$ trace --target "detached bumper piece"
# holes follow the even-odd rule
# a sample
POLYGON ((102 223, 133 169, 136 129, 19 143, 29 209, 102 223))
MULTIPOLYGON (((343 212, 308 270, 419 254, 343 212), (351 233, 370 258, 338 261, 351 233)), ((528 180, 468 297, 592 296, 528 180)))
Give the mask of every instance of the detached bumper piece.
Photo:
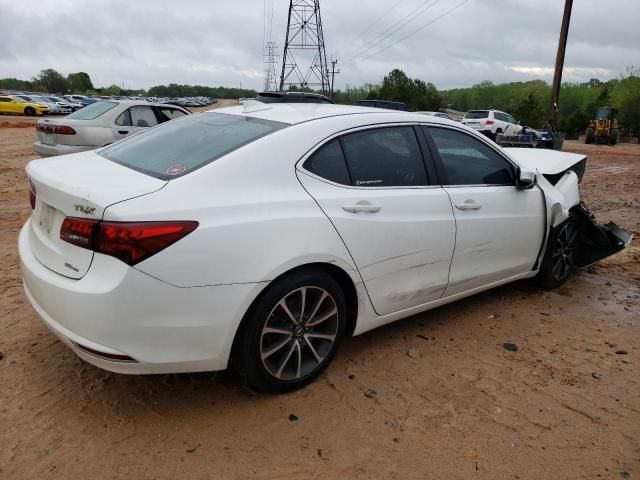
POLYGON ((633 235, 612 222, 605 224, 598 224, 592 212, 582 203, 572 209, 572 213, 575 214, 581 241, 576 261, 576 266, 580 268, 586 267, 602 259, 612 255, 622 250, 628 246, 633 239, 633 235))

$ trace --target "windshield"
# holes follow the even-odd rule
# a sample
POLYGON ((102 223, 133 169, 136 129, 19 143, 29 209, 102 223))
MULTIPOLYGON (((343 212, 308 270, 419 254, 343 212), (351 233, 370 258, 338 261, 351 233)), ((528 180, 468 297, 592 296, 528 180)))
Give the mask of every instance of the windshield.
POLYGON ((186 174, 262 137, 288 126, 288 124, 249 117, 227 114, 209 112, 187 116, 167 122, 138 135, 112 145, 100 151, 100 155, 133 169, 155 177, 167 180, 186 174))
POLYGON ((96 102, 81 109, 71 114, 66 117, 67 119, 86 120, 91 120, 95 119, 113 108, 119 104, 115 102, 96 102))
POLYGON ((489 111, 470 111, 465 114, 464 118, 467 119, 479 119, 488 118, 489 114, 489 111))

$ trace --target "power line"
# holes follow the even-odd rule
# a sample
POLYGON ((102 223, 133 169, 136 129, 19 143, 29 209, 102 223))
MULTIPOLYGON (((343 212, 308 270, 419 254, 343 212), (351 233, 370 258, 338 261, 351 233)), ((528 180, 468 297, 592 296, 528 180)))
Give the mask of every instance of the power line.
POLYGON ((378 51, 366 56, 356 60, 352 65, 357 65, 363 61, 378 55, 399 43, 420 32, 437 21, 444 17, 455 10, 468 2, 470 0, 463 0, 463 1, 436 17, 431 21, 416 30, 401 38, 397 40, 378 51))
MULTIPOLYGON (((386 11, 380 16, 372 23, 366 28, 358 34, 350 38, 354 39, 362 37, 371 30, 373 26, 377 25, 382 20, 399 5, 406 0, 400 0, 394 4, 391 8, 386 11)), ((341 53, 344 50, 345 46, 349 44, 347 41, 343 46, 338 49, 337 54, 341 53)))
POLYGON ((421 15, 441 0, 425 0, 420 5, 375 37, 346 56, 346 61, 349 61, 362 55, 376 46, 400 30, 405 26, 419 18, 420 14, 421 15), (425 5, 432 1, 433 3, 425 5), (418 13, 414 15, 418 10, 418 13))

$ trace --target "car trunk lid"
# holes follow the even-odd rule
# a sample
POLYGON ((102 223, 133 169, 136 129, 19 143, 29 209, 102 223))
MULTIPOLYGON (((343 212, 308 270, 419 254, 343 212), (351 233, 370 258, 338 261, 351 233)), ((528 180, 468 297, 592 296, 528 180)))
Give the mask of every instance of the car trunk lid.
POLYGON ((80 129, 92 126, 92 120, 78 120, 63 118, 58 119, 54 118, 45 118, 37 121, 36 128, 39 142, 48 145, 83 145, 87 143, 80 129))
POLYGON ((45 266, 62 275, 76 279, 82 278, 89 269, 93 256, 93 252, 61 240, 60 231, 62 223, 66 217, 88 218, 94 220, 101 220, 105 210, 109 205, 154 192, 162 188, 167 182, 132 170, 104 158, 91 151, 62 157, 31 161, 27 166, 26 171, 34 187, 37 200, 31 219, 31 247, 35 257, 45 266))

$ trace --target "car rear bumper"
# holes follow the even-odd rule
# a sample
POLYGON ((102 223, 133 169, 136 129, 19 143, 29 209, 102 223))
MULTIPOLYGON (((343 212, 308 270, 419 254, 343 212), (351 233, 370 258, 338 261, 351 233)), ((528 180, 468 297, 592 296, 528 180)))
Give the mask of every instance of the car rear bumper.
POLYGON ((96 253, 90 271, 81 279, 74 280, 55 273, 44 266, 35 258, 30 248, 30 219, 19 233, 19 250, 23 272, 24 289, 31 304, 48 327, 81 358, 94 365, 113 372, 135 374, 168 373, 221 370, 226 368, 235 333, 244 313, 263 285, 259 284, 248 284, 185 288, 178 288, 156 279, 111 257, 96 253), (113 359, 117 355, 124 359, 113 359))
POLYGON ((82 146, 64 145, 60 144, 50 145, 38 141, 33 144, 33 148, 34 152, 42 157, 56 156, 75 153, 92 150, 99 148, 94 146, 82 146))

